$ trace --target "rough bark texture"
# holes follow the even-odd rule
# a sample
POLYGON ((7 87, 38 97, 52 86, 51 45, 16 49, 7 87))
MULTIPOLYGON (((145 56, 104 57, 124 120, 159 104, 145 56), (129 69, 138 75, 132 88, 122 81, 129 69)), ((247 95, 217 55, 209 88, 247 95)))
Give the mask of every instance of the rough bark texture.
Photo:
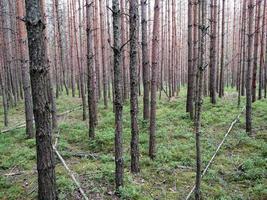
POLYGON ((102 65, 103 83, 103 92, 104 104, 105 108, 108 108, 108 86, 107 75, 107 71, 106 58, 107 60, 106 53, 106 47, 105 49, 106 44, 105 19, 103 5, 103 0, 99 0, 100 14, 100 30, 101 28, 100 34, 101 39, 102 61, 102 65))
POLYGON ((149 155, 151 159, 154 159, 156 155, 156 143, 155 139, 156 127, 156 102, 157 96, 156 98, 157 92, 157 86, 158 72, 159 58, 158 60, 159 54, 159 35, 160 9, 159 0, 155 0, 154 11, 153 31, 152 48, 152 69, 151 90, 151 98, 150 119, 150 128, 149 149, 149 155))
POLYGON ((149 118, 149 95, 150 83, 149 76, 150 78, 150 73, 148 47, 148 39, 147 20, 147 0, 141 0, 141 6, 142 26, 142 57, 143 77, 143 86, 144 90, 143 99, 143 107, 144 105, 143 112, 143 116, 144 120, 148 120, 149 118))
POLYGON ((252 51, 253 33, 253 29, 254 11, 254 7, 253 0, 249 0, 248 7, 248 32, 247 59, 247 67, 246 86, 246 131, 250 136, 252 133, 252 74, 251 70, 252 66, 252 51))
POLYGON ((256 12, 255 27, 254 40, 254 44, 253 65, 252 82, 252 102, 255 102, 256 100, 256 96, 257 78, 258 56, 259 32, 260 19, 261 11, 261 0, 257 0, 256 12))
MULTIPOLYGON (((123 48, 122 51, 122 59, 123 77, 123 101, 126 102, 124 101, 128 99, 128 88, 127 73, 126 52, 125 48, 123 48)), ((121 18, 121 42, 123 46, 126 42, 126 32, 125 25, 126 21, 125 4, 125 0, 120 0, 121 18)))
POLYGON ((222 0, 222 21, 221 28, 222 26, 221 35, 221 55, 220 60, 221 58, 220 63, 220 84, 219 93, 219 97, 223 97, 224 95, 224 75, 225 71, 224 73, 225 68, 224 63, 224 48, 225 44, 224 46, 225 40, 224 42, 225 34, 225 0, 222 0))
POLYGON ((68 94, 69 96, 68 84, 67 86, 66 75, 65 66, 66 66, 64 62, 64 55, 62 42, 62 38, 61 25, 59 15, 59 0, 54 0, 55 2, 55 8, 56 14, 57 26, 58 34, 57 39, 59 54, 60 60, 60 66, 62 74, 62 78, 63 84, 65 88, 67 96, 68 94))
POLYGON ((38 200, 52 200, 57 199, 56 187, 55 170, 54 155, 52 147, 52 133, 50 113, 51 112, 50 103, 46 92, 49 69, 46 62, 45 33, 44 15, 40 0, 26 0, 26 22, 27 28, 30 63, 30 70, 33 102, 33 106, 36 128, 37 163, 38 179, 38 200))
POLYGON ((203 99, 202 95, 203 91, 203 79, 205 67, 205 37, 207 33, 206 22, 206 0, 200 0, 199 11, 200 19, 199 17, 200 23, 200 29, 199 38, 200 42, 199 51, 200 58, 199 59, 199 65, 197 75, 197 80, 196 101, 196 110, 195 123, 196 145, 196 179, 195 198, 196 200, 200 200, 201 198, 200 188, 201 178, 201 146, 200 142, 201 128, 201 118, 203 99))
POLYGON ((22 20, 25 14, 24 13, 24 6, 25 6, 23 1, 18 1, 17 4, 17 13, 19 20, 18 24, 19 36, 19 43, 21 60, 22 77, 24 93, 25 116, 26 122, 26 135, 30 138, 34 137, 33 120, 33 108, 32 101, 31 86, 29 70, 28 52, 27 41, 27 32, 26 27, 23 21, 22 20))
POLYGON ((138 1, 136 0, 130 0, 130 11, 129 9, 130 17, 130 39, 131 37, 130 44, 130 95, 131 117, 131 170, 133 173, 137 173, 140 171, 139 160, 139 141, 138 116, 138 86, 137 65, 137 59, 138 31, 138 21, 139 23, 138 16, 138 1))
POLYGON ((123 158, 122 133, 122 113, 123 107, 121 85, 122 80, 121 77, 121 11, 119 5, 119 0, 112 0, 113 20, 113 29, 114 45, 113 49, 114 59, 114 84, 115 96, 114 100, 115 108, 115 163, 116 167, 115 172, 115 177, 116 189, 118 190, 123 184, 123 169, 124 165, 123 158))
MULTIPOLYGON (((80 45, 78 48, 77 39, 76 40, 77 56, 79 56, 78 59, 79 74, 80 80, 80 89, 82 101, 83 109, 83 119, 85 122, 86 118, 86 98, 85 94, 84 77, 83 59, 83 52, 82 29, 83 26, 82 23, 82 13, 81 0, 78 0, 79 6, 79 37, 80 45), (78 49, 80 50, 78 53, 78 49)), ((74 10, 74 17, 75 15, 76 9, 75 4, 76 6, 76 1, 73 2, 74 10)), ((74 22, 75 24, 75 21, 74 22)))
MULTIPOLYGON (((267 62, 266 60, 264 61, 264 33, 265 28, 266 24, 265 25, 266 14, 267 0, 264 0, 263 9, 262 27, 261 40, 261 45, 262 43, 261 47, 260 58, 259 75, 259 83, 258 98, 259 100, 262 99, 262 89, 264 81, 263 80, 263 76, 264 62, 265 62, 266 64, 267 62)), ((267 45, 265 42, 265 47, 267 50, 267 45)))
POLYGON ((210 94, 211 102, 212 104, 216 104, 216 45, 217 27, 217 0, 212 0, 211 3, 211 12, 210 10, 211 18, 210 17, 211 25, 211 30, 210 49, 210 77, 209 75, 210 80, 209 85, 210 83, 209 89, 210 87, 210 94))
POLYGON ((95 136, 95 118, 94 120, 95 113, 94 115, 96 105, 95 98, 95 87, 94 89, 93 84, 94 62, 94 55, 93 36, 93 23, 92 18, 93 12, 93 8, 91 0, 86 0, 86 15, 87 27, 86 32, 87 30, 87 69, 88 77, 87 81, 88 91, 88 105, 89 113, 88 111, 89 121, 89 138, 94 138, 95 136))
POLYGON ((188 77, 187 94, 187 98, 186 111, 190 113, 190 116, 192 120, 193 118, 193 112, 194 108, 193 104, 194 88, 194 76, 193 57, 193 34, 192 36, 193 30, 193 12, 193 0, 189 0, 188 5, 188 77))

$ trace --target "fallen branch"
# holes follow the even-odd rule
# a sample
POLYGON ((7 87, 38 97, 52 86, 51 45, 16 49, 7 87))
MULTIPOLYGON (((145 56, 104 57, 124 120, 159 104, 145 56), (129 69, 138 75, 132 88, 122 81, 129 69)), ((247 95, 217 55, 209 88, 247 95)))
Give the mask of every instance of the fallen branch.
POLYGON ((78 106, 73 108, 69 110, 59 114, 56 116, 58 117, 68 114, 77 110, 80 110, 82 107, 82 105, 80 105, 78 106))
POLYGON ((80 152, 76 153, 72 152, 66 152, 66 154, 67 154, 74 157, 83 158, 87 158, 96 159, 100 156, 98 154, 94 153, 90 153, 80 152))
MULTIPOLYGON (((8 128, 4 130, 3 129, 0 133, 2 133, 0 134, 12 131, 18 129, 26 127, 26 123, 22 123, 20 124, 19 124, 14 127, 8 128)), ((81 105, 80 105, 77 107, 73 108, 70 110, 64 112, 57 115, 57 117, 60 117, 68 114, 77 110, 81 109, 81 105)), ((34 120, 33 123, 35 123, 34 120)))
POLYGON ((58 151, 55 147, 54 145, 53 148, 56 154, 65 168, 68 172, 70 176, 78 188, 81 194, 84 198, 85 200, 89 200, 89 199, 86 195, 84 191, 81 187, 79 182, 78 181, 75 177, 74 173, 70 170, 65 161, 58 151))
POLYGON ((3 176, 8 176, 6 177, 10 176, 14 176, 25 175, 26 173, 26 175, 35 173, 38 171, 36 170, 33 170, 29 171, 23 171, 11 172, 7 174, 3 174, 3 176))
MULTIPOLYGON (((228 130, 224 136, 223 140, 221 142, 218 146, 215 152, 209 161, 203 172, 201 176, 201 178, 205 175, 213 161, 217 154, 227 137, 231 131, 234 125, 238 122, 240 117, 245 109, 245 108, 244 106, 240 113, 231 124, 228 130)), ((194 191, 196 186, 194 185, 190 192, 189 193, 186 198, 186 200, 188 200, 194 191)))

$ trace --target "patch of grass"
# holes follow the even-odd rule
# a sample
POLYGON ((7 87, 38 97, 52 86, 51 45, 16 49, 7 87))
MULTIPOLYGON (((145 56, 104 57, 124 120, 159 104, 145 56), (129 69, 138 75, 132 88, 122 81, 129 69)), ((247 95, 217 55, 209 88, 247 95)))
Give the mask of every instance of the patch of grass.
MULTIPOLYGON (((157 106, 157 122, 156 141, 157 157, 153 161, 148 157, 149 123, 142 120, 142 98, 139 99, 139 114, 138 118, 139 124, 140 159, 141 171, 139 175, 131 175, 130 170, 130 141, 131 137, 130 120, 130 106, 128 101, 124 104, 123 113, 123 143, 125 168, 124 185, 120 190, 122 199, 139 199, 143 200, 156 199, 184 199, 195 182, 195 150, 194 125, 185 111, 186 91, 183 87, 178 98, 169 101, 163 95, 157 106)), ((203 199, 219 199, 223 200, 250 199, 263 199, 267 197, 266 183, 267 127, 266 123, 267 104, 266 99, 253 103, 253 128, 256 137, 248 137, 244 129, 245 120, 243 114, 240 120, 234 127, 202 181, 202 191, 203 199)), ((77 110, 60 119, 59 127, 60 131, 58 149, 62 154, 67 163, 76 174, 83 188, 91 199, 116 199, 114 195, 114 173, 115 169, 114 158, 114 116, 111 103, 106 110, 100 100, 98 108, 98 124, 96 130, 96 136, 94 140, 88 138, 88 121, 82 121, 82 110, 77 110), (85 153, 97 155, 96 157, 80 158, 72 156, 73 153, 85 153)), ((202 163, 202 169, 207 164, 231 123, 243 107, 237 108, 236 92, 227 88, 225 97, 218 100, 217 104, 213 105, 209 102, 209 98, 204 99, 203 109, 201 141, 202 163)), ((13 168, 22 171, 29 171, 35 168, 35 139, 26 140, 24 128, 0 135, 0 170, 1 174, 9 173, 13 168)), ((31 196, 35 198, 37 190, 33 190, 36 185, 36 174, 28 177, 27 181, 31 183, 28 187, 23 188, 25 176, 11 177, 0 177, 0 199, 27 199, 26 194, 32 191, 31 196)), ((75 199, 79 195, 75 186, 58 159, 56 169, 59 199, 75 199)), ((72 98, 63 94, 57 101, 59 113, 77 107, 82 101, 78 98, 72 98)), ((11 119, 23 119, 23 105, 20 104, 16 109, 11 109, 10 114, 11 119)), ((244 97, 241 104, 244 105, 244 97)))

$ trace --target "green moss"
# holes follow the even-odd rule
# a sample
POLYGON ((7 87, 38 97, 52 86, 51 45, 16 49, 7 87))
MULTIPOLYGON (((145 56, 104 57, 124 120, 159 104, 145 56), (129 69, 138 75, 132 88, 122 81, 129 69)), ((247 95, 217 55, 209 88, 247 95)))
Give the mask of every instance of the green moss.
MULTIPOLYGON (((123 143, 125 168, 124 185, 120 190, 122 199, 171 199, 184 199, 194 183, 195 152, 194 125, 185 111, 186 90, 182 88, 180 97, 169 101, 163 96, 157 107, 157 130, 156 134, 157 146, 157 157, 153 161, 148 157, 149 123, 142 120, 142 99, 140 98, 139 104, 140 154, 141 173, 137 176, 130 173, 130 141, 131 137, 130 120, 130 108, 128 100, 124 105, 123 114, 123 143)), ((263 199, 267 196, 266 181, 267 129, 266 121, 267 103, 265 99, 253 104, 253 126, 256 136, 252 138, 247 136, 244 127, 245 119, 243 114, 240 120, 234 127, 202 181, 202 191, 203 199, 234 199, 263 199)), ((60 131, 58 149, 72 170, 77 173, 77 177, 88 195, 93 198, 98 194, 105 199, 113 199, 109 192, 114 190, 114 173, 115 169, 114 158, 114 117, 111 102, 108 109, 105 109, 101 100, 98 107, 98 124, 96 130, 96 136, 94 140, 88 139, 88 122, 82 121, 82 110, 77 110, 60 119, 59 125, 60 131), (73 157, 72 153, 91 153, 98 156, 94 157, 82 158, 73 157)), ((213 105, 209 102, 209 98, 205 98, 203 106, 201 143, 202 161, 202 168, 206 166, 231 123, 241 109, 237 107, 237 101, 231 89, 226 89, 226 97, 218 100, 217 104, 213 105)), ((0 174, 8 173, 13 169, 24 171, 29 171, 35 168, 35 139, 25 140, 25 129, 18 129, 0 136, 0 174)), ((32 176, 27 177, 32 184, 26 189, 22 187, 25 176, 11 177, 0 177, 0 199, 27 199, 27 194, 33 191, 30 197, 36 197, 36 173, 32 176)), ((77 189, 59 161, 57 160, 56 170, 59 199, 73 199, 77 194, 77 189)), ((59 113, 76 107, 81 104, 81 100, 77 98, 72 98, 63 94, 57 101, 59 113)), ((23 103, 15 109, 11 108, 10 115, 12 124, 16 124, 19 119, 23 120, 23 103)), ((242 98, 242 106, 244 103, 244 98, 242 98)), ((1 110, 0 115, 4 115, 1 110)))

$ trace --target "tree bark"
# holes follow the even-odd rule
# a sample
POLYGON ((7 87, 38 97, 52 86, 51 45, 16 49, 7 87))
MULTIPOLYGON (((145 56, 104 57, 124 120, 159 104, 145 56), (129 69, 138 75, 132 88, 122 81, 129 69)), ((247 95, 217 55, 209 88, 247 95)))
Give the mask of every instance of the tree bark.
POLYGON ((116 167, 115 172, 115 179, 116 187, 117 191, 122 185, 123 187, 123 172, 124 164, 123 157, 122 134, 122 113, 123 107, 121 85, 122 80, 121 77, 121 13, 122 15, 119 5, 119 0, 112 0, 113 20, 113 31, 114 45, 113 49, 114 59, 114 84, 115 96, 114 100, 115 108, 115 163, 116 167))
POLYGON ((105 19, 103 7, 103 0, 99 0, 100 14, 100 29, 101 41, 102 59, 102 65, 103 83, 103 89, 104 105, 107 110, 108 106, 108 91, 107 74, 107 67, 106 62, 107 58, 106 53, 106 47, 105 49, 106 44, 105 19))
POLYGON ((138 117, 138 86, 137 65, 137 54, 138 48, 137 50, 138 40, 138 25, 139 19, 138 14, 138 1, 136 0, 130 0, 130 6, 129 10, 130 16, 130 39, 131 37, 130 44, 130 84, 131 88, 130 93, 131 117, 131 172, 133 173, 137 173, 140 171, 139 160, 139 138, 138 117))
POLYGON ((31 89, 31 84, 29 70, 28 50, 27 37, 27 32, 26 27, 23 21, 22 20, 25 14, 24 13, 24 2, 22 1, 18 1, 17 4, 17 13, 19 20, 18 24, 19 34, 19 41, 20 53, 21 57, 20 59, 21 63, 22 75, 22 79, 23 83, 25 112, 26 126, 26 134, 28 138, 32 138, 34 137, 33 116, 33 107, 31 89))
POLYGON ((151 90, 151 101, 150 106, 151 104, 150 113, 150 128, 149 149, 149 158, 154 159, 156 155, 156 143, 155 139, 156 127, 156 102, 157 96, 156 98, 157 92, 157 88, 158 70, 159 58, 158 60, 159 52, 159 33, 160 9, 159 0, 155 0, 154 11, 153 31, 152 48, 152 69, 151 90))
POLYGON ((194 4, 193 0, 189 0, 188 3, 188 77, 187 94, 187 98, 186 111, 190 113, 190 117, 192 120, 194 116, 193 112, 194 108, 193 104, 194 94, 194 76, 193 57, 193 15, 193 4, 194 4))
POLYGON ((211 30, 210 49, 210 77, 209 75, 210 81, 210 87, 209 85, 210 91, 211 104, 216 104, 216 45, 217 27, 217 0, 212 0, 211 3, 211 20, 211 30))
MULTIPOLYGON (((259 100, 262 99, 262 89, 264 81, 263 82, 263 78, 262 74, 263 76, 264 60, 264 32, 266 24, 265 25, 266 14, 267 0, 264 0, 263 10, 262 25, 261 42, 262 46, 261 44, 260 60, 259 75, 259 83, 258 98, 259 100)), ((267 44, 266 42, 265 47, 267 50, 267 44)), ((266 63, 267 63, 266 59, 265 62, 266 63)))
POLYGON ((252 45, 253 39, 253 29, 254 11, 254 7, 253 0, 249 0, 248 7, 248 32, 247 59, 247 67, 246 86, 246 133, 247 131, 248 135, 252 135, 252 76, 251 72, 252 64, 252 51, 253 43, 252 45))
POLYGON ((196 145, 196 179, 195 198, 196 200, 200 200, 201 198, 200 188, 201 180, 201 146, 200 142, 201 130, 201 117, 202 111, 203 97, 203 79, 205 67, 205 38, 207 33, 206 20, 206 0, 200 0, 199 11, 200 21, 199 30, 200 28, 199 39, 200 43, 199 50, 199 54, 200 56, 199 61, 199 65, 197 75, 197 80, 196 101, 196 110, 195 123, 196 145))
POLYGON ((221 27, 222 25, 221 34, 221 55, 220 60, 221 58, 220 63, 220 81, 219 96, 220 98, 224 96, 224 75, 225 71, 224 73, 225 68, 224 63, 224 53, 225 39, 224 41, 225 35, 225 0, 222 0, 222 22, 221 27))
POLYGON ((52 200, 57 199, 56 185, 55 170, 54 155, 52 147, 52 132, 50 114, 50 104, 46 92, 47 84, 49 69, 46 62, 47 51, 45 47, 46 40, 45 39, 45 29, 44 16, 42 4, 39 0, 26 0, 26 21, 28 37, 29 54, 30 62, 30 70, 33 101, 33 106, 36 128, 37 163, 38 179, 38 200, 52 200))
POLYGON ((149 78, 150 76, 150 72, 148 48, 148 43, 147 16, 147 0, 141 0, 141 6, 142 26, 142 58, 143 78, 143 87, 144 91, 143 96, 143 118, 144 120, 148 120, 149 118, 149 96, 150 82, 149 78))
MULTIPOLYGON (((257 0, 256 3, 257 3, 256 10, 255 28, 254 39, 254 47, 253 64, 252 81, 252 102, 255 102, 256 100, 256 95, 257 79, 258 55, 259 31, 260 20, 261 10, 261 1, 263 0, 257 0)), ((262 45, 264 45, 263 43, 262 45)))

